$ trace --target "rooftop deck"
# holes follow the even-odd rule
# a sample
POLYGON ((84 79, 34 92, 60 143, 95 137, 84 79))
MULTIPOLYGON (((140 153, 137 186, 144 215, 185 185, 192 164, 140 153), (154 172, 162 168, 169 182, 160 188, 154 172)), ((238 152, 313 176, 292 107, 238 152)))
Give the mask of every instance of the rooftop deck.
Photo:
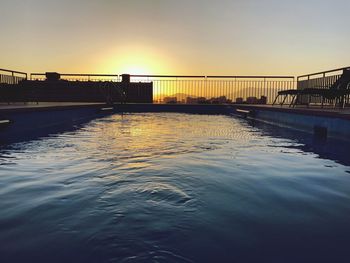
POLYGON ((305 115, 322 116, 350 119, 350 108, 345 108, 343 109, 331 107, 326 107, 322 108, 319 106, 313 106, 299 105, 293 108, 293 107, 274 105, 275 106, 269 105, 251 105, 244 104, 240 105, 236 105, 236 107, 238 107, 248 109, 263 109, 269 111, 276 111, 281 112, 301 114, 305 115))

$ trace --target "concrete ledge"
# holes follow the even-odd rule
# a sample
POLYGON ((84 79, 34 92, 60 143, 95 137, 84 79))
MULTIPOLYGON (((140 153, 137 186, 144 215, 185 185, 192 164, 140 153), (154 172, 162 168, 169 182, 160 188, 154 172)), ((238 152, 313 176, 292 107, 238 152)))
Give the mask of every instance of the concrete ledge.
POLYGON ((38 103, 19 103, 9 104, 1 103, 0 106, 0 114, 4 114, 16 112, 34 112, 41 111, 62 110, 71 109, 82 108, 101 107, 105 107, 106 103, 89 103, 59 102, 42 102, 38 103))

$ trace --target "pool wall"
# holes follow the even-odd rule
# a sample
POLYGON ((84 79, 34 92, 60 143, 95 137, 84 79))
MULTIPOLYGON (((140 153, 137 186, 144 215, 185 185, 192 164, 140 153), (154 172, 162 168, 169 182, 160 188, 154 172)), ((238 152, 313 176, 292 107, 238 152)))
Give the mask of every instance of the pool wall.
POLYGON ((58 107, 24 108, 5 110, 0 110, 0 118, 4 123, 0 124, 0 144, 5 144, 28 140, 51 134, 74 129, 78 125, 93 119, 111 113, 108 111, 102 111, 103 105, 94 105, 64 106, 58 107))
POLYGON ((118 112, 173 112, 180 113, 201 114, 229 114, 232 110, 232 105, 226 105, 204 104, 120 104, 115 106, 115 111, 118 112))
POLYGON ((267 108, 255 106, 238 106, 234 108, 234 113, 242 115, 238 110, 242 109, 246 111, 245 117, 256 120, 265 122, 271 124, 315 134, 316 136, 329 137, 345 140, 350 140, 350 116, 339 111, 321 111, 316 109, 312 110, 304 109, 288 109, 271 107, 267 108))

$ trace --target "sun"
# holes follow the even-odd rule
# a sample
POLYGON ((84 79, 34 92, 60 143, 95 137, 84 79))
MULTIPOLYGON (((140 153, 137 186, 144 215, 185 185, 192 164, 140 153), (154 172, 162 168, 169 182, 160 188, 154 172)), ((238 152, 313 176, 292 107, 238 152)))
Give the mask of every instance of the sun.
POLYGON ((166 55, 163 54, 160 50, 156 50, 148 46, 123 46, 125 47, 120 47, 116 50, 112 50, 105 55, 105 59, 103 67, 106 71, 115 73, 116 74, 147 75, 164 74, 169 71, 169 63, 166 55))
POLYGON ((140 75, 148 75, 152 73, 150 67, 138 65, 136 64, 132 64, 134 65, 128 65, 122 66, 120 70, 122 74, 140 75))

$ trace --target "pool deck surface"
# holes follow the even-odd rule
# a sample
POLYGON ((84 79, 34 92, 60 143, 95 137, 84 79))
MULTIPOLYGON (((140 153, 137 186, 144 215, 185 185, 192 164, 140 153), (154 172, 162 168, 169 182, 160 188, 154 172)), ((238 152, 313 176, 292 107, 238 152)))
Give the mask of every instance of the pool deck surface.
POLYGON ((103 103, 88 103, 66 102, 44 102, 34 103, 30 102, 28 103, 0 103, 0 113, 13 112, 24 112, 28 111, 45 110, 67 109, 76 108, 93 107, 104 106, 106 105, 103 103))
POLYGON ((350 108, 343 108, 345 109, 336 108, 328 106, 321 108, 321 106, 308 106, 310 107, 299 105, 293 108, 294 107, 285 106, 273 105, 275 106, 269 105, 263 105, 243 104, 235 104, 236 106, 241 107, 249 107, 274 109, 274 110, 278 109, 279 110, 296 111, 296 112, 300 111, 315 112, 315 111, 320 112, 328 112, 346 114, 350 114, 350 108))
POLYGON ((43 102, 35 103, 29 102, 31 103, 9 103, 11 104, 5 103, 0 103, 0 109, 10 109, 29 108, 35 108, 50 107, 54 107, 61 106, 59 107, 70 106, 93 105, 97 105, 102 103, 87 103, 67 102, 43 102))
MULTIPOLYGON (((192 104, 137 104, 115 104, 116 109, 120 108, 126 111, 130 108, 132 112, 134 108, 136 105, 139 110, 140 106, 146 110, 151 107, 166 111, 171 108, 173 112, 178 107, 189 107, 193 109, 201 107, 215 107, 219 106, 226 107, 231 107, 235 109, 252 110, 259 110, 274 111, 307 115, 331 117, 346 119, 350 119, 350 108, 341 109, 330 107, 321 108, 320 106, 312 106, 308 107, 304 106, 298 106, 294 108, 289 107, 286 105, 282 107, 279 105, 264 105, 242 104, 230 104, 214 105, 192 104)), ((13 112, 39 111, 46 110, 60 110, 76 108, 97 107, 106 107, 106 104, 102 103, 90 103, 68 102, 40 102, 38 103, 13 103, 9 104, 5 103, 0 103, 0 113, 13 112)))
POLYGON ((280 112, 296 114, 314 116, 324 117, 337 118, 343 119, 350 120, 350 108, 345 108, 343 109, 330 107, 330 106, 322 108, 319 106, 311 106, 309 107, 301 105, 294 107, 283 106, 275 105, 274 106, 270 105, 240 105, 234 106, 239 109, 254 110, 263 110, 267 111, 280 112))

